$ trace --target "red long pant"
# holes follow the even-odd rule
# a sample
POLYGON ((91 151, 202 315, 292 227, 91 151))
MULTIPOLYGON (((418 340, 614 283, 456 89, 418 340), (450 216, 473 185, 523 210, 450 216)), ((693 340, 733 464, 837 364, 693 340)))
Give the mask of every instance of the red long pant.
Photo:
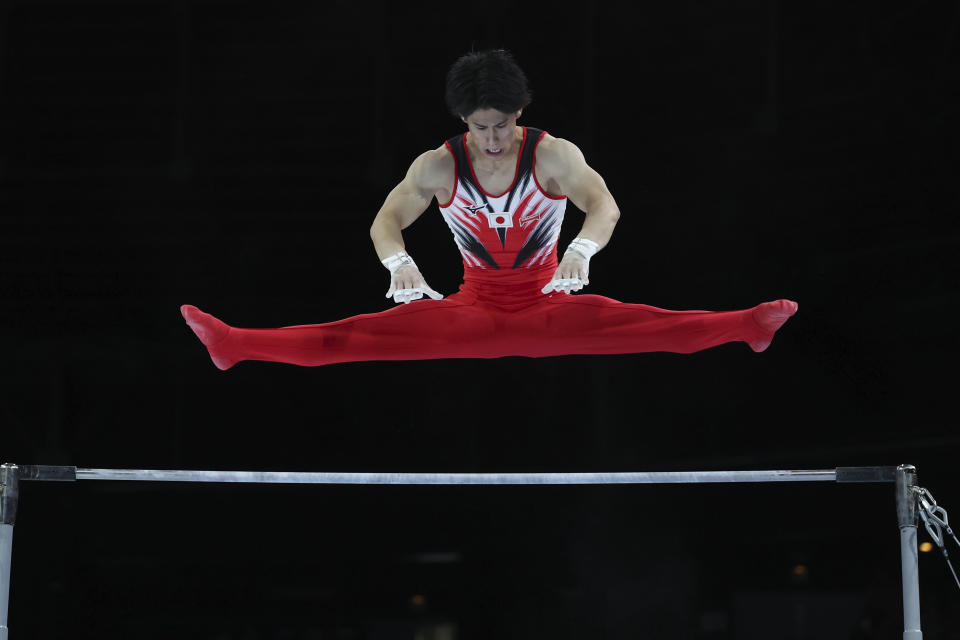
POLYGON ((665 310, 646 305, 625 303, 597 295, 555 293, 547 296, 539 292, 540 283, 507 289, 466 282, 457 293, 441 300, 422 299, 377 313, 365 314, 323 324, 292 326, 274 329, 229 329, 215 321, 203 339, 218 367, 224 369, 241 360, 273 361, 308 366, 357 361, 456 358, 493 358, 507 356, 540 357, 573 354, 618 354, 660 351, 690 353, 732 341, 746 341, 756 350, 762 350, 774 334, 759 325, 751 309, 721 312, 665 310))

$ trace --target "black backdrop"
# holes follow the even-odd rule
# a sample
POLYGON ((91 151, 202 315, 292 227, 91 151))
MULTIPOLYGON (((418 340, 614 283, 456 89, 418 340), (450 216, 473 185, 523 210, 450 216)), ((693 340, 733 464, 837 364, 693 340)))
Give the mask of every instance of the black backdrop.
MULTIPOLYGON (((96 467, 420 471, 537 471, 800 468, 913 463, 943 505, 960 509, 953 462, 960 442, 954 421, 957 212, 957 8, 944 3, 694 3, 565 7, 529 3, 405 5, 212 2, 20 2, 0 6, 0 240, 3 370, 0 452, 4 461, 96 467), (616 196, 622 216, 610 245, 593 260, 590 292, 672 309, 733 309, 784 296, 799 301, 800 311, 760 356, 738 342, 696 354, 342 364, 310 369, 256 362, 218 372, 179 316, 178 305, 191 302, 237 326, 264 327, 321 322, 386 308, 387 277, 369 242, 368 225, 413 157, 463 129, 443 107, 443 74, 468 49, 502 46, 512 50, 531 80, 535 99, 520 120, 577 143, 616 196)), ((16 534, 10 621, 13 638, 96 637, 301 638, 890 638, 900 626, 897 528, 891 487, 814 485, 516 488, 110 486, 25 485, 16 534)), ((404 236, 432 287, 451 294, 462 276, 458 253, 434 205, 404 236)), ((921 556, 923 611, 929 637, 947 637, 960 598, 936 554, 921 556)), ((583 215, 570 205, 561 246, 576 234, 583 215)))

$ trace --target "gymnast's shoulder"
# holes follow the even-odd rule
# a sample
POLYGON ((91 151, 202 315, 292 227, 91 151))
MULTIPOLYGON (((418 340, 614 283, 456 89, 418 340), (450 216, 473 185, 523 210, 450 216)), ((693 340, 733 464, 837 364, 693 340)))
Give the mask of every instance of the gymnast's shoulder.
POLYGON ((535 150, 535 154, 538 172, 542 170, 552 175, 561 174, 571 167, 584 161, 584 157, 580 149, 571 141, 553 136, 548 133, 544 133, 535 150))
POLYGON ((535 151, 534 174, 547 193, 555 197, 563 195, 570 196, 576 194, 570 189, 574 189, 580 178, 588 168, 582 151, 568 139, 558 138, 545 134, 541 139, 535 151))
POLYGON ((455 174, 455 160, 445 146, 441 146, 425 152, 419 155, 410 166, 409 174, 420 187, 434 190, 447 187, 453 182, 455 174))

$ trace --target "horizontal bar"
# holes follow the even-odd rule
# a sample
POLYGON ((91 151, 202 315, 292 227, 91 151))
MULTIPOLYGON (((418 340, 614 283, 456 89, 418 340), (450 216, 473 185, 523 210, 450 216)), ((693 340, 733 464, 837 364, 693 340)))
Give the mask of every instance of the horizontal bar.
POLYGON ((723 483, 836 481, 836 469, 814 470, 705 471, 681 472, 638 472, 538 473, 369 473, 347 472, 280 472, 168 470, 106 469, 78 468, 76 472, 77 480, 92 480, 178 482, 289 484, 344 484, 359 485, 382 484, 407 485, 505 485, 636 484, 723 483))

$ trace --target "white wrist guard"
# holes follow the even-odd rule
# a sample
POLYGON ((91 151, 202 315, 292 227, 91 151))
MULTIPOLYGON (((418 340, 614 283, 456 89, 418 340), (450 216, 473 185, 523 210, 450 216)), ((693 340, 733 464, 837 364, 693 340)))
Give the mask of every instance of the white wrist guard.
POLYGON ((576 237, 568 246, 565 253, 572 252, 576 253, 583 257, 585 260, 589 261, 591 257, 599 251, 599 244, 589 239, 585 238, 576 237))
POLYGON ((389 270, 391 274, 395 273, 399 268, 406 266, 412 266, 416 267, 416 264, 412 258, 403 250, 392 255, 381 261, 385 268, 389 270))

